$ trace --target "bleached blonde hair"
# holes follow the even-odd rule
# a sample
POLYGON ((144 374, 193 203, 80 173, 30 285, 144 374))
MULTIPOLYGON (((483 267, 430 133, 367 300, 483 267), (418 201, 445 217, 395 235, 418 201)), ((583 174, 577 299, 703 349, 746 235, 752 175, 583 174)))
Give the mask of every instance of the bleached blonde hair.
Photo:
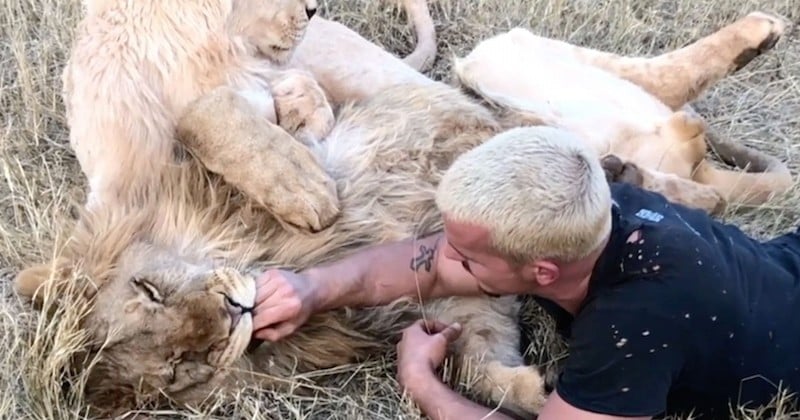
POLYGON ((545 126, 514 128, 498 134, 481 145, 458 157, 444 175, 438 188, 436 202, 441 212, 451 220, 485 227, 491 232, 491 245, 496 252, 517 263, 546 258, 569 262, 585 257, 598 248, 611 229, 611 193, 597 154, 589 146, 575 135, 564 130, 545 126))

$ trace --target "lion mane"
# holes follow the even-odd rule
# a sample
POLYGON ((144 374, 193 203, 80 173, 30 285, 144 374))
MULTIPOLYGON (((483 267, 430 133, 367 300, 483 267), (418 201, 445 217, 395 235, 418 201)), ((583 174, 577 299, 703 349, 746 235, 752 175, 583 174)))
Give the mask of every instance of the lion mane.
MULTIPOLYGON (((544 399, 544 380, 535 366, 526 366, 519 352, 518 304, 513 297, 443 299, 419 304, 407 299, 377 308, 339 310, 315 316, 291 338, 250 348, 256 274, 269 267, 298 269, 334 259, 368 244, 433 233, 441 228, 432 196, 439 178, 451 160, 504 127, 492 113, 451 86, 430 81, 416 71, 430 64, 432 28, 423 0, 404 1, 421 43, 404 61, 379 51, 409 82, 373 92, 358 91, 356 98, 323 92, 306 70, 286 67, 296 45, 302 42, 315 1, 257 2, 247 0, 164 3, 147 0, 90 2, 63 78, 72 145, 89 183, 89 198, 64 250, 53 264, 32 265, 14 279, 17 292, 40 300, 47 287, 66 301, 65 288, 79 288, 69 304, 89 306, 80 323, 88 342, 71 367, 86 373, 85 400, 97 414, 112 415, 147 404, 201 404, 217 390, 233 394, 246 386, 279 387, 293 373, 343 364, 390 352, 401 328, 422 315, 462 323, 465 335, 453 346, 464 366, 473 358, 490 362, 479 366, 475 392, 525 414, 536 412, 544 399), (299 109, 314 117, 317 111, 337 107, 336 121, 324 130, 324 141, 296 141, 296 132, 285 126, 299 109), (315 212, 328 214, 302 232, 292 229, 293 206, 300 200, 315 212)), ((316 16, 317 32, 333 30, 346 42, 364 40, 316 16)))

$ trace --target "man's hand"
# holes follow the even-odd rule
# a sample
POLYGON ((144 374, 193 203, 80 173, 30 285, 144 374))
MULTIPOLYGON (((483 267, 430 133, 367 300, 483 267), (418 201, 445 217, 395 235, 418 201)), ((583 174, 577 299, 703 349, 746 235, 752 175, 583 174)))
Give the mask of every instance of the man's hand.
POLYGON ((449 325, 433 320, 425 321, 419 320, 404 330, 402 338, 397 346, 398 354, 398 379, 404 388, 417 385, 423 386, 422 384, 432 377, 435 371, 442 363, 447 353, 447 345, 458 338, 461 332, 461 326, 457 323, 449 325))
POLYGON ((315 309, 316 292, 313 284, 307 277, 293 272, 278 270, 268 270, 255 281, 257 290, 253 321, 254 337, 262 340, 275 341, 293 333, 296 329, 306 322, 315 309))

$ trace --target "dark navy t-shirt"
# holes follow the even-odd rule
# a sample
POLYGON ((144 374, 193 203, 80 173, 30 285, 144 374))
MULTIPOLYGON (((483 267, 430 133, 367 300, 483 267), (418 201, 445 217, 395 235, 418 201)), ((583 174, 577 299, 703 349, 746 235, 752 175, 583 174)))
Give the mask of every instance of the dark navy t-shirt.
POLYGON ((763 243, 749 237, 734 226, 716 221, 701 211, 670 203, 661 195, 626 184, 612 184, 613 208, 613 229, 610 242, 594 269, 587 298, 575 318, 548 301, 537 299, 556 319, 559 331, 567 337, 570 353, 556 386, 558 394, 570 404, 585 410, 619 416, 657 416, 666 412, 703 414, 702 418, 728 418, 728 407, 748 403, 767 404, 780 385, 800 392, 800 234, 791 233, 763 243), (631 243, 628 239, 637 229, 641 234, 639 240, 631 243))

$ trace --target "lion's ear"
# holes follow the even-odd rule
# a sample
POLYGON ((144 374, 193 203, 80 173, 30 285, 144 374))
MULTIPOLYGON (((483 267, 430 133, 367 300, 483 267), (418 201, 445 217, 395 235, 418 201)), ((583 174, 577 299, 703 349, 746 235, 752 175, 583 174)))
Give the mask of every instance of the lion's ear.
POLYGON ((63 269, 67 266, 66 260, 62 258, 58 258, 53 263, 45 264, 38 264, 24 269, 18 273, 14 279, 13 284, 15 292, 19 295, 30 299, 36 304, 41 303, 43 299, 41 286, 54 277, 63 275, 63 269))

